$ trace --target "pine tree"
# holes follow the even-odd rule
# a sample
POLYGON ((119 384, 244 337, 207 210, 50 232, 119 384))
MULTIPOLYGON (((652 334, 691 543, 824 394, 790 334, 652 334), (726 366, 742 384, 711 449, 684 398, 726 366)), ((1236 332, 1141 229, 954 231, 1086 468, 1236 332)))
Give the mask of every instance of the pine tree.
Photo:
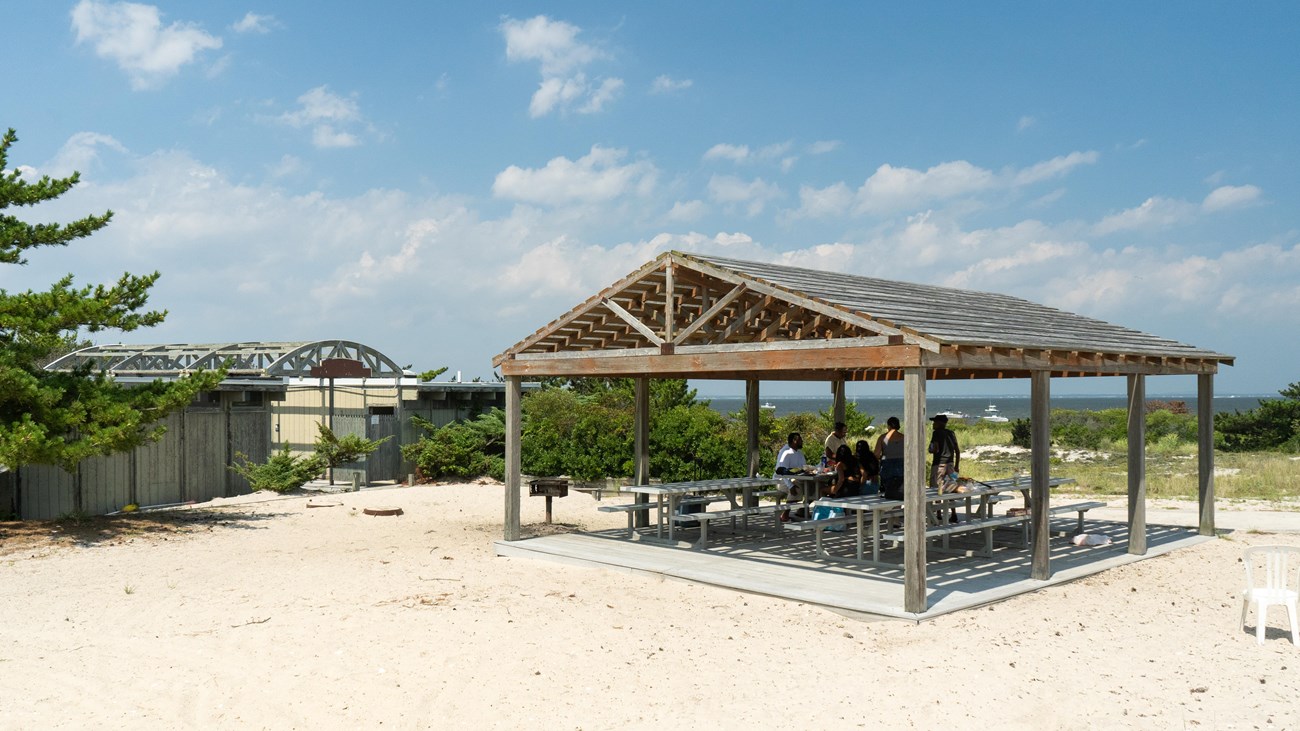
MULTIPOLYGON (((163 428, 156 423, 167 414, 188 404, 198 392, 214 388, 224 375, 219 372, 205 372, 167 382, 161 380, 137 387, 123 386, 88 364, 74 372, 50 372, 43 368, 53 354, 61 353, 87 335, 107 330, 130 331, 159 324, 167 312, 144 310, 149 290, 160 275, 156 272, 143 276, 125 274, 113 285, 74 286, 71 274, 62 278, 47 290, 12 293, 0 289, 0 464, 12 469, 25 464, 54 464, 71 471, 83 458, 128 450, 162 436, 163 428)), ((0 139, 0 264, 25 265, 24 252, 40 247, 62 246, 102 229, 112 218, 111 210, 66 224, 29 224, 16 217, 10 210, 58 198, 79 182, 78 172, 66 178, 25 181, 21 170, 7 168, 9 148, 19 139, 12 128, 0 139)))

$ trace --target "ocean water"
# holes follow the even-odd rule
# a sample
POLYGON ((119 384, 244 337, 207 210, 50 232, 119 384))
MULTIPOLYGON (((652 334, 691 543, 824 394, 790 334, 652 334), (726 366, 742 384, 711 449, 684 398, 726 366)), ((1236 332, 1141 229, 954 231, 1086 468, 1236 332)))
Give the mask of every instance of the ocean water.
MULTIPOLYGON (((996 408, 996 413, 1009 419, 1026 418, 1030 415, 1030 398, 1026 396, 928 396, 927 401, 927 414, 932 415, 946 411, 958 412, 976 419, 987 414, 990 406, 996 408)), ((1126 407, 1126 397, 1122 395, 1110 396, 1055 396, 1051 398, 1051 408, 1092 411, 1126 407)), ((830 397, 770 397, 761 400, 772 405, 776 416, 828 410, 833 406, 830 397)), ((875 417, 874 423, 881 424, 889 415, 901 416, 904 400, 900 397, 863 397, 846 399, 856 404, 858 411, 875 417)), ((1213 406, 1215 413, 1251 410, 1268 397, 1258 396, 1229 396, 1214 397, 1213 406)), ((702 398, 709 401, 712 408, 721 413, 733 413, 744 410, 744 399, 733 397, 702 398)), ((1148 396, 1148 401, 1183 401, 1190 412, 1195 413, 1197 406, 1196 396, 1148 396)))

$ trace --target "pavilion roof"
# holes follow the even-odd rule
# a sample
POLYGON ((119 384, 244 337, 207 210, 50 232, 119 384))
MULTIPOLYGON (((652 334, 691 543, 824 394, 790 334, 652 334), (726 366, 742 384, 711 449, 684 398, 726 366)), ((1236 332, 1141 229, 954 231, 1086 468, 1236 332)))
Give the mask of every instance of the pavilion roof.
POLYGON ((850 380, 891 380, 901 377, 902 367, 926 367, 931 378, 980 378, 1023 377, 1033 370, 1048 370, 1059 376, 1092 375, 1211 373, 1234 360, 1231 356, 1011 296, 680 252, 668 251, 504 351, 493 362, 508 375, 648 375, 733 378, 761 375, 772 380, 824 378, 832 371, 850 380))

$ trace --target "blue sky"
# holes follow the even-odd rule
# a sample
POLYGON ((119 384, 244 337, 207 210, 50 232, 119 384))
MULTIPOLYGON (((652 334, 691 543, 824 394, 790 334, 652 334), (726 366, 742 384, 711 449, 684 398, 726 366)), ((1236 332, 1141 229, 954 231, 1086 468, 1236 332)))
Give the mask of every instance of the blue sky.
MULTIPOLYGON (((67 249, 33 253, 26 267, 0 267, 0 289, 39 288, 70 271, 83 283, 109 281, 124 272, 162 271, 150 304, 170 311, 163 326, 106 340, 149 343, 355 338, 421 370, 441 366, 490 379, 490 357, 664 250, 679 249, 1015 295, 1238 356, 1215 382, 1220 393, 1271 393, 1300 378, 1300 144, 1300 11, 1295 4, 678 2, 635 3, 133 3, 6 0, 0 124, 20 133, 8 163, 31 175, 82 172, 83 185, 29 217, 57 221, 112 208, 111 226, 67 249)), ((932 393, 1019 393, 1021 384, 934 384, 932 393)), ((1123 392, 1114 379, 1058 381, 1057 392, 1123 392)), ((1192 379, 1153 379, 1152 393, 1192 392, 1192 379)), ((821 392, 826 387, 779 385, 763 393, 821 392)), ((702 383, 710 395, 736 389, 702 383)))

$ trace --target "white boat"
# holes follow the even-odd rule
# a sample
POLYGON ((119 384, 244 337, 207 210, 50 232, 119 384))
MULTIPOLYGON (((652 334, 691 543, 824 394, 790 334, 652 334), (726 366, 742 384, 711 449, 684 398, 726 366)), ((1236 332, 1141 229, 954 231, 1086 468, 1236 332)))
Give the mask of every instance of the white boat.
POLYGON ((760 405, 761 409, 773 410, 776 408, 775 405, 770 402, 765 402, 760 405))
POLYGON ((1005 423, 1010 420, 1006 417, 1002 416, 998 411, 998 409, 995 404, 990 403, 986 409, 982 419, 984 421, 996 423, 1005 423))
POLYGON ((976 419, 962 412, 953 410, 944 410, 935 416, 946 416, 949 422, 955 422, 959 421, 967 423, 971 423, 976 419))

